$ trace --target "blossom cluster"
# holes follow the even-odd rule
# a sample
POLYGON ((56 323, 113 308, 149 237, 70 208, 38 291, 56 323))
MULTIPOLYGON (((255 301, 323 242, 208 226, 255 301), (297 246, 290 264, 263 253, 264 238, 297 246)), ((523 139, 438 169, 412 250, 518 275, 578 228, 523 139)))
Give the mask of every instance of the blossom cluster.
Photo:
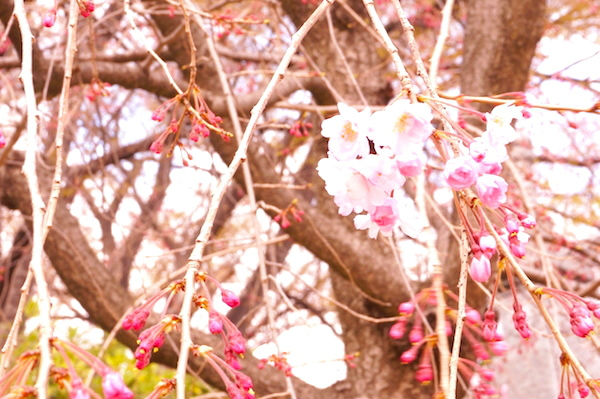
MULTIPOLYGON (((223 379, 232 398, 239 399, 253 399, 252 382, 249 377, 239 371, 241 367, 238 358, 243 356, 246 351, 246 342, 239 330, 227 317, 216 310, 212 303, 210 291, 205 282, 210 281, 220 289, 222 301, 231 308, 239 306, 241 301, 236 294, 225 288, 215 279, 205 273, 198 272, 195 279, 200 287, 198 291, 194 293, 193 302, 198 309, 202 309, 208 312, 208 328, 211 334, 220 335, 224 344, 224 360, 213 353, 213 349, 205 345, 195 345, 193 351, 196 355, 205 357, 208 362, 223 379)), ((186 289, 185 282, 181 280, 173 283, 149 298, 142 304, 128 313, 124 318, 122 324, 123 329, 141 330, 150 316, 152 309, 159 299, 167 297, 165 306, 159 322, 144 330, 138 335, 138 346, 134 354, 137 369, 144 369, 150 362, 151 355, 162 346, 168 333, 178 327, 181 321, 179 316, 166 313, 174 295, 186 289)))
POLYGON ((157 122, 162 122, 167 117, 171 117, 167 126, 152 143, 150 147, 151 151, 158 154, 162 153, 165 144, 172 134, 174 138, 169 145, 169 154, 176 145, 182 146, 180 142, 181 130, 185 117, 189 119, 191 126, 188 135, 189 141, 198 142, 201 137, 205 138, 209 136, 211 131, 218 133, 226 141, 230 140, 231 134, 225 131, 219 127, 222 122, 222 118, 214 114, 204 100, 200 91, 196 86, 192 86, 184 93, 176 96, 164 102, 156 109, 152 113, 151 119, 157 122))
POLYGON ((318 173, 325 182, 325 188, 338 206, 340 214, 346 216, 353 212, 358 213, 353 222, 358 229, 367 229, 370 237, 375 238, 379 232, 387 236, 398 226, 407 236, 415 237, 423 227, 423 221, 417 215, 414 202, 403 193, 402 187, 407 177, 415 176, 423 170, 426 159, 423 147, 426 140, 433 133, 434 129, 431 123, 433 117, 430 108, 424 104, 412 104, 404 100, 398 100, 382 110, 374 113, 367 109, 360 112, 342 103, 338 104, 339 114, 322 122, 322 136, 329 138, 328 149, 328 157, 320 160, 317 169, 318 173), (372 142, 375 151, 370 151, 372 142))
POLYGON ((506 145, 514 141, 518 136, 511 124, 512 120, 522 114, 516 106, 505 104, 496 107, 489 113, 485 115, 486 122, 486 129, 481 136, 476 138, 469 143, 468 154, 458 156, 447 161, 444 168, 444 177, 449 186, 456 190, 468 188, 474 185, 480 199, 484 205, 494 209, 506 202, 507 183, 499 174, 502 169, 501 163, 508 159, 506 145))

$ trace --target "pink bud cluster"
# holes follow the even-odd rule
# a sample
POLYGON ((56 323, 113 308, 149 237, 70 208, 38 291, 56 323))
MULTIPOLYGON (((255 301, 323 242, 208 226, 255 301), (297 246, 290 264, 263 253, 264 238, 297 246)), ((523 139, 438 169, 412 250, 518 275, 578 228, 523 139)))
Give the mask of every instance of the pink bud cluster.
MULTIPOLYGON (((283 372, 287 376, 292 376, 292 369, 288 362, 287 363, 286 353, 282 353, 281 356, 275 354, 271 355, 267 358, 260 359, 257 368, 262 369, 268 364, 283 372)), ((353 355, 348 355, 344 358, 348 361, 352 360, 356 356, 352 357, 353 355)))
POLYGON ((145 368, 149 364, 152 353, 158 350, 163 345, 167 333, 174 329, 181 321, 179 317, 175 315, 167 315, 158 323, 140 333, 138 340, 138 346, 134 354, 136 361, 136 368, 141 369, 145 368))
POLYGON ((170 120, 166 128, 153 142, 150 147, 151 151, 159 154, 163 151, 165 142, 170 135, 176 136, 171 146, 170 151, 177 145, 181 145, 179 140, 181 127, 185 116, 189 118, 192 126, 187 137, 194 142, 198 142, 201 137, 207 138, 210 134, 211 130, 221 134, 224 140, 229 141, 230 137, 228 133, 224 131, 219 127, 222 122, 222 118, 214 114, 209 108, 198 89, 194 87, 184 93, 166 101, 153 111, 151 118, 155 121, 162 122, 170 111, 170 120), (194 111, 185 108, 185 104, 190 104, 194 111), (179 110, 183 107, 183 111, 179 110), (181 113, 180 117, 177 113, 181 113))
POLYGON ((494 397, 498 397, 498 392, 491 384, 493 381, 495 376, 493 371, 480 365, 480 364, 465 358, 459 358, 458 369, 465 381, 474 381, 474 377, 477 375, 479 377, 471 388, 472 393, 474 398, 481 399, 479 398, 494 397))
MULTIPOLYGON (((160 321, 142 332, 138 338, 138 346, 135 352, 136 367, 141 370, 149 364, 152 353, 161 347, 167 334, 178 326, 180 322, 180 317, 173 315, 164 315, 176 293, 185 291, 185 285, 183 281, 177 281, 154 295, 140 306, 131 311, 124 319, 122 325, 124 329, 140 330, 145 324, 153 307, 159 299, 168 296, 160 321)), ((221 290, 221 298, 224 303, 233 308, 239 306, 241 300, 235 293, 221 286, 220 282, 204 273, 197 273, 196 280, 200 285, 199 292, 193 296, 193 301, 196 306, 209 312, 208 329, 213 334, 221 334, 225 345, 225 352, 226 364, 238 371, 241 367, 237 358, 246 352, 245 341, 238 329, 228 318, 216 311, 212 305, 211 296, 205 281, 210 280, 221 290)))
POLYGON ((48 28, 52 27, 55 23, 56 19, 56 9, 52 9, 43 16, 42 22, 44 26, 48 28))
MULTIPOLYGON (((422 316, 434 311, 437 303, 435 291, 431 289, 425 289, 418 293, 413 301, 403 302, 398 307, 399 318, 397 322, 392 325, 388 333, 390 338, 398 340, 404 337, 408 331, 408 337, 411 347, 403 352, 400 357, 400 361, 405 364, 411 363, 419 359, 415 379, 422 383, 428 383, 433 379, 432 360, 432 349, 437 341, 436 333, 432 331, 426 332, 422 316), (417 305, 421 311, 415 316, 417 305), (412 326, 408 326, 412 320, 412 326)), ((507 347, 502 337, 496 329, 495 316, 493 312, 488 312, 483 323, 480 313, 467 305, 465 312, 465 321, 463 335, 477 358, 482 361, 489 360, 491 356, 490 352, 495 355, 503 355, 506 351, 507 347)), ((448 307, 445 312, 447 317, 446 321, 446 334, 450 337, 453 333, 453 325, 458 317, 456 309, 448 307)), ((458 297, 449 290, 444 290, 448 300, 458 302, 458 297)), ((477 365, 479 374, 486 373, 486 379, 490 374, 489 370, 480 370, 477 365)), ((469 373, 464 373, 470 379, 469 373)))
MULTIPOLYGON (((481 228, 479 232, 474 232, 470 224, 467 224, 467 234, 471 247, 472 254, 473 254, 469 268, 470 275, 474 281, 481 282, 487 282, 491 274, 491 265, 490 261, 497 251, 496 239, 484 228, 484 222, 480 220, 481 228)), ((524 231, 525 229, 534 228, 536 224, 534 218, 524 213, 513 213, 512 209, 506 206, 501 206, 497 212, 504 215, 504 219, 505 227, 496 229, 500 238, 509 249, 514 256, 521 258, 525 255, 525 248, 530 236, 524 231)))
POLYGON ((96 100, 99 97, 104 97, 109 95, 109 91, 106 89, 111 86, 109 83, 103 82, 98 79, 93 79, 87 88, 85 95, 86 99, 92 102, 96 100))
POLYGON ((302 137, 308 137, 311 129, 312 129, 313 125, 312 123, 299 120, 293 124, 289 130, 289 134, 295 137, 301 138, 302 137))
POLYGON ((407 177, 415 176, 423 170, 426 159, 424 144, 433 131, 431 110, 424 104, 412 104, 404 100, 398 100, 384 109, 373 114, 367 109, 360 112, 342 103, 338 104, 339 114, 323 121, 321 134, 328 139, 328 157, 320 160, 317 169, 320 176, 325 182, 325 188, 339 208, 339 214, 346 216, 353 212, 358 214, 354 220, 356 228, 368 230, 369 236, 374 239, 380 232, 387 236, 397 227, 401 228, 406 235, 413 236, 417 235, 423 226, 423 221, 419 218, 413 201, 403 194, 402 187, 407 177), (376 153, 370 152, 371 142, 376 153))
POLYGON ((575 294, 557 289, 544 287, 541 291, 557 300, 563 307, 568 314, 571 330, 577 337, 586 337, 594 331, 595 327, 594 319, 600 319, 600 301, 596 299, 584 299, 575 294))
POLYGON ((191 348, 193 354, 197 356, 201 356, 205 358, 207 362, 217 373, 223 381, 225 385, 226 391, 231 399, 255 399, 253 388, 253 383, 250 377, 236 369, 219 357, 214 354, 212 348, 205 346, 198 346, 196 345, 191 348))
POLYGON ((89 17, 91 14, 95 9, 95 5, 93 1, 89 0, 77 0, 81 16, 85 18, 89 17))
POLYGON ((297 201, 293 200, 291 204, 275 216, 274 220, 279 223, 282 228, 285 229, 292 225, 287 215, 291 215, 294 220, 299 223, 302 222, 302 217, 304 214, 304 212, 296 207, 297 201))

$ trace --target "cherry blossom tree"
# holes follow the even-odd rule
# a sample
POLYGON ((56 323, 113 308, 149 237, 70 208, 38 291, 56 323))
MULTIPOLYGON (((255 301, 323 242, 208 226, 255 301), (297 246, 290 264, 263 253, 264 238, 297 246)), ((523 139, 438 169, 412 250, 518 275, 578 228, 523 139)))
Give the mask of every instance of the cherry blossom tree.
POLYGON ((599 53, 578 54, 558 68, 545 66, 555 46, 572 45, 595 29, 598 7, 585 1, 490 0, 466 1, 395 0, 133 1, 114 2, 0 0, 0 113, 1 327, 0 394, 9 398, 49 397, 50 388, 72 398, 186 397, 186 379, 191 375, 231 398, 276 397, 494 397, 502 393, 490 360, 540 338, 552 342, 562 377, 553 382, 560 397, 600 397, 599 376, 572 347, 573 336, 593 348, 600 315, 598 260, 596 255, 599 130, 598 77, 575 72, 599 53), (281 347, 281 334, 303 324, 327 325, 343 343, 347 378, 319 389, 296 376, 296 366, 281 347), (104 350, 114 339, 130 348, 134 367, 144 371, 152 361, 174 369, 176 373, 145 392, 133 392, 118 369, 106 363, 104 350), (104 349, 97 355, 58 333, 64 312, 106 332, 104 349), (40 327, 37 347, 18 356, 15 351, 27 321, 40 327), (101 381, 97 390, 74 364, 76 360, 101 381), (39 316, 26 321, 24 306, 34 298, 39 316), (255 349, 269 343, 273 354, 263 357, 255 349), (508 331, 517 333, 520 341, 510 340, 508 331))

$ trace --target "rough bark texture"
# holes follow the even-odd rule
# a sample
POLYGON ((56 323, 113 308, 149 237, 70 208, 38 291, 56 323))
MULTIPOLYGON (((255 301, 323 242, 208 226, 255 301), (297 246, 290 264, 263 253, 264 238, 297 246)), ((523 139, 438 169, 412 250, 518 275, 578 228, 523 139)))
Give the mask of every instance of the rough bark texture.
POLYGON ((545 23, 546 2, 542 0, 505 0, 501 1, 489 0, 468 0, 467 26, 465 34, 461 75, 461 89, 464 94, 473 95, 490 95, 515 91, 523 91, 528 81, 530 65, 536 46, 542 35, 545 23))

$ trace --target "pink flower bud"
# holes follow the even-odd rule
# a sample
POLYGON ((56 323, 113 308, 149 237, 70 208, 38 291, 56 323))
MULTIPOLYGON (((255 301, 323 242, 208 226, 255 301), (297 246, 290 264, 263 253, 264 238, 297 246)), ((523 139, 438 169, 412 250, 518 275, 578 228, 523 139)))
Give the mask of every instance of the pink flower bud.
POLYGON ((476 325, 480 324, 482 320, 481 317, 480 313, 476 310, 472 308, 467 308, 465 314, 465 320, 471 324, 472 325, 476 325))
POLYGON ((388 334, 390 338, 395 339, 401 339, 404 335, 406 331, 406 319, 401 319, 393 325, 392 326, 388 334))
POLYGON ((497 325, 495 318, 495 313, 491 310, 485 312, 484 316, 484 320, 482 328, 482 333, 483 337, 487 342, 491 342, 496 341, 497 325))
POLYGON ((454 189, 457 190, 466 188, 474 184, 477 178, 477 166, 473 160, 469 157, 462 156, 448 160, 445 166, 443 173, 447 183, 454 189))
POLYGON ((472 342, 471 345, 474 353, 477 359, 485 361, 490 359, 490 356, 486 349, 478 342, 472 342))
POLYGON ((43 19, 43 23, 44 27, 50 28, 51 27, 55 24, 56 16, 56 10, 52 10, 44 15, 43 19))
POLYGON ((491 208, 498 208, 500 204, 506 202, 506 192, 508 188, 508 185, 502 177, 490 174, 485 174, 476 179, 476 187, 479 197, 483 204, 491 208))
POLYGON ((253 388, 253 383, 250 377, 242 373, 236 373, 236 381, 238 385, 239 386, 243 389, 247 391, 253 388))
POLYGON ((495 238, 488 234, 483 234, 479 239, 479 245, 480 249, 483 253, 488 259, 492 257, 496 251, 496 243, 495 238))
POLYGON ((155 153, 159 155, 162 151, 163 147, 163 143, 161 139, 160 138, 154 141, 153 141, 150 147, 150 150, 155 153))
POLYGON ((600 300, 592 299, 590 299, 585 301, 586 304, 588 308, 593 314, 596 318, 600 318, 600 300))
POLYGON ((449 320, 446 320, 445 323, 445 332, 447 336, 451 336, 453 332, 452 324, 451 324, 449 320))
POLYGON ((518 217, 523 227, 528 229, 532 229, 536 227, 536 221, 531 215, 523 214, 518 217))
POLYGON ((486 282, 489 278, 491 274, 491 267, 490 262, 488 258, 479 253, 473 256, 469 269, 469 273, 474 281, 482 282, 486 282))
POLYGON ((236 355, 230 349, 226 347, 225 350, 225 359, 228 365, 232 367, 235 370, 239 370, 242 368, 238 360, 236 355))
POLYGON ((481 377, 488 381, 492 381, 494 378, 494 373, 492 370, 484 368, 481 368, 479 371, 479 375, 480 373, 481 377))
POLYGON ((585 383, 581 383, 578 387, 578 392, 581 398, 583 399, 587 397, 589 395, 590 391, 590 390, 585 383))
POLYGON ((398 307, 398 313, 402 315, 410 315, 414 312, 415 306, 412 302, 402 302, 398 307))
POLYGON ((229 336, 229 349, 234 353, 238 354, 242 354, 246 351, 245 345, 245 341, 244 339, 239 332, 235 332, 229 336))
POLYGON ((524 244, 519 242, 520 243, 516 243, 510 242, 509 246, 512 254, 516 257, 521 258, 525 257, 526 252, 526 248, 524 244))
POLYGON ((576 335, 580 337, 586 337, 590 332, 594 330, 594 324, 589 311, 587 308, 580 304, 576 304, 571 310, 569 315, 572 332, 576 335))
POLYGON ((401 362, 405 364, 412 363, 416 358, 417 357, 420 346, 413 346, 401 354, 400 358, 401 362))
POLYGON ((433 369, 430 361, 428 360, 430 356, 426 356, 422 362, 418 366, 417 370, 415 374, 415 379, 422 384, 427 384, 431 382, 433 378, 433 369))
POLYGON ((137 331, 141 329, 145 324, 151 312, 143 308, 138 308, 131 311, 124 319, 122 323, 122 328, 126 330, 132 329, 137 331))
POLYGON ((501 356, 505 354, 508 350, 508 346, 505 341, 501 340, 490 342, 489 341, 488 345, 493 354, 497 356, 501 356))
POLYGON ((422 325, 419 323, 415 323, 409 333, 409 342, 413 344, 415 344, 420 342, 424 339, 423 329, 422 325))
POLYGON ((0 131, 0 149, 5 147, 7 142, 6 143, 6 139, 2 131, 0 131))
POLYGON ((230 399, 245 399, 244 397, 244 393, 235 385, 230 382, 229 381, 226 385, 226 390, 230 399))
POLYGON ((111 371, 104 375, 102 381, 102 386, 104 394, 105 399, 132 399, 134 395, 132 391, 126 386, 120 374, 116 372, 111 371))
POLYGON ((516 217, 512 214, 508 214, 505 218, 505 222, 506 228, 509 233, 510 234, 514 233, 518 233, 519 231, 520 224, 516 217))
POLYGON ((209 314, 209 324, 208 322, 209 331, 213 334, 218 334, 222 332, 223 330, 223 324, 219 314, 211 311, 209 314))
POLYGON ((233 308, 239 306, 240 302, 240 300, 238 296, 231 291, 223 288, 222 293, 222 299, 224 303, 233 308))
POLYGON ((515 303, 513 306, 515 312, 513 315, 513 321, 515 328, 519 333, 523 339, 527 339, 531 337, 531 331, 527 323, 526 318, 526 314, 523 310, 521 305, 519 303, 515 303))

